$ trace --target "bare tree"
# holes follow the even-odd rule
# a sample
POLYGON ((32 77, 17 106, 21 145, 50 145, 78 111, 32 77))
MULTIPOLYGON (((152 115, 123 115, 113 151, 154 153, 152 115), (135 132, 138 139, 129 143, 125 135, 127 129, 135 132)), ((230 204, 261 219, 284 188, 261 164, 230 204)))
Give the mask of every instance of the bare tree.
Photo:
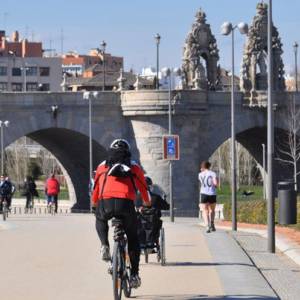
MULTIPOLYGON (((257 172, 256 172, 258 164, 251 154, 241 144, 237 143, 237 174, 239 186, 241 184, 246 184, 250 185, 253 184, 255 177, 257 180, 257 172)), ((231 173, 230 145, 230 139, 221 145, 218 149, 212 156, 210 159, 212 163, 212 168, 219 171, 219 177, 223 182, 230 183, 231 173)))
POLYGON ((297 136, 300 130, 300 109, 297 109, 295 103, 295 98, 293 98, 293 101, 288 104, 286 114, 282 114, 282 118, 286 126, 287 130, 283 138, 277 141, 277 150, 278 154, 276 160, 288 165, 292 165, 293 169, 294 188, 297 193, 297 178, 300 173, 297 169, 297 164, 300 158, 300 142, 297 136))

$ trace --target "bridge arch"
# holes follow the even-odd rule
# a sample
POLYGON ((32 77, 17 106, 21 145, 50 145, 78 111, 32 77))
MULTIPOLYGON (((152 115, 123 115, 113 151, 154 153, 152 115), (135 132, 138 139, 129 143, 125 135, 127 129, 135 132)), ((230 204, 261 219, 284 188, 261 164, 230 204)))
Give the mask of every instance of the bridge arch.
MULTIPOLYGON (((70 193, 74 198, 74 204, 73 208, 88 209, 89 207, 89 197, 88 193, 89 179, 89 137, 86 135, 80 132, 64 128, 52 127, 54 128, 47 128, 29 132, 23 135, 28 137, 44 147, 58 160, 67 176, 67 180, 69 187, 70 193)), ((105 159, 106 153, 106 149, 100 144, 97 141, 93 140, 93 168, 95 169, 100 162, 105 159)), ((17 139, 12 139, 11 135, 9 141, 6 141, 6 146, 17 139)))

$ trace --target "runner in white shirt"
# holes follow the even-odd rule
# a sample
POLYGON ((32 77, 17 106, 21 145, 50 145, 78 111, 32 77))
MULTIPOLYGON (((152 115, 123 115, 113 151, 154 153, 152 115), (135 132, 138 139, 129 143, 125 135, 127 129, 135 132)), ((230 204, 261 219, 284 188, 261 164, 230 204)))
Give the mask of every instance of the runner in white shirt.
POLYGON ((201 171, 198 177, 201 185, 200 196, 200 202, 199 206, 202 210, 204 214, 204 220, 207 227, 207 233, 209 233, 216 230, 214 224, 215 213, 216 201, 216 188, 218 184, 217 180, 216 173, 210 170, 211 164, 207 161, 201 162, 201 171))

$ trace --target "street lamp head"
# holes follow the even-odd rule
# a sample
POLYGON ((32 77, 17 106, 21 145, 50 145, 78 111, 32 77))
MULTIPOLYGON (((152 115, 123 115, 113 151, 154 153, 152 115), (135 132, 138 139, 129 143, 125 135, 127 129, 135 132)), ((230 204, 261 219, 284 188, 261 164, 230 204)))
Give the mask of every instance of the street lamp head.
POLYGON ((9 55, 15 56, 16 54, 14 51, 10 50, 8 52, 9 55))
POLYGON ((157 33, 155 36, 156 44, 159 45, 160 44, 161 36, 157 33))
POLYGON ((103 53, 104 53, 106 49, 107 43, 103 40, 101 44, 101 46, 103 53))
POLYGON ((232 32, 233 28, 232 23, 228 22, 224 22, 221 27, 221 34, 224 35, 228 35, 232 32))
POLYGON ((4 120, 4 124, 7 128, 8 127, 10 122, 7 120, 5 122, 4 120))
POLYGON ((171 71, 170 68, 165 67, 163 68, 162 68, 161 72, 163 77, 169 77, 171 75, 171 71))
POLYGON ((298 50, 298 48, 299 46, 297 42, 295 41, 293 45, 294 51, 296 54, 298 50))
POLYGON ((83 94, 83 99, 88 100, 89 100, 90 96, 90 92, 89 91, 85 91, 83 94))
POLYGON ((237 26, 241 34, 243 34, 247 35, 248 33, 248 24, 244 22, 242 22, 237 25, 239 26, 237 26))
POLYGON ((95 91, 92 93, 94 98, 97 98, 99 94, 99 92, 95 91))
POLYGON ((181 76, 182 75, 182 71, 181 68, 174 68, 173 73, 174 71, 175 76, 181 76))

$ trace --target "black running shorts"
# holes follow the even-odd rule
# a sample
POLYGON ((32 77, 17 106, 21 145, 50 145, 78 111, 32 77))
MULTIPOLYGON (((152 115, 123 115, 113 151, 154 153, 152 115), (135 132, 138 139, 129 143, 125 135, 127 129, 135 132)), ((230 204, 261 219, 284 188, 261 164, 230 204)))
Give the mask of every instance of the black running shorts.
POLYGON ((200 194, 200 203, 204 204, 208 203, 212 204, 217 202, 216 199, 216 195, 210 195, 204 194, 200 194))

